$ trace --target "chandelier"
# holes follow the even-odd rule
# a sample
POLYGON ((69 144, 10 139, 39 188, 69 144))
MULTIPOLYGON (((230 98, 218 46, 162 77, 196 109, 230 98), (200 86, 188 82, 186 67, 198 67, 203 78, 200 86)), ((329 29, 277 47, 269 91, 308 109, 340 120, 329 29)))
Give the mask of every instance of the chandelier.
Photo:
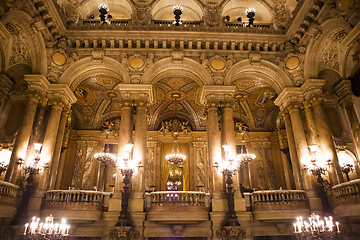
POLYGON ((115 155, 110 153, 109 146, 109 144, 105 144, 104 151, 105 152, 102 152, 94 154, 94 158, 103 163, 107 165, 107 164, 111 165, 115 165, 116 163, 116 157, 115 155))
POLYGON ((33 217, 31 223, 26 223, 25 225, 25 229, 23 233, 26 236, 48 239, 59 239, 59 238, 68 236, 69 234, 70 225, 66 224, 66 219, 63 218, 60 223, 54 223, 54 218, 51 214, 50 216, 46 217, 45 222, 40 222, 40 218, 33 217))
POLYGON ((301 216, 296 218, 297 220, 293 225, 295 234, 296 234, 298 239, 310 240, 313 239, 320 239, 327 240, 336 239, 336 238, 340 232, 339 222, 336 221, 334 225, 333 216, 326 217, 323 219, 318 215, 312 213, 308 220, 309 221, 304 220, 301 216))
POLYGON ((240 133, 242 137, 242 142, 243 144, 239 146, 240 148, 239 154, 237 154, 237 159, 239 166, 248 164, 249 163, 255 159, 256 157, 254 154, 248 153, 248 151, 245 144, 245 140, 244 137, 248 130, 248 128, 245 124, 241 122, 237 122, 235 125, 236 131, 240 133))
MULTIPOLYGON (((172 133, 171 134, 175 142, 173 146, 172 152, 166 155, 165 158, 168 161, 173 164, 180 165, 184 164, 183 163, 186 159, 186 155, 183 154, 179 152, 179 149, 177 139, 180 134, 183 133, 187 135, 187 133, 191 132, 188 122, 182 122, 176 119, 171 119, 171 120, 164 122, 161 123, 161 128, 159 131, 164 133, 165 136, 167 132, 168 133, 172 133)), ((171 94, 171 98, 175 99, 174 100, 175 110, 175 115, 177 115, 177 99, 181 97, 181 95, 180 94, 175 92, 171 94)))

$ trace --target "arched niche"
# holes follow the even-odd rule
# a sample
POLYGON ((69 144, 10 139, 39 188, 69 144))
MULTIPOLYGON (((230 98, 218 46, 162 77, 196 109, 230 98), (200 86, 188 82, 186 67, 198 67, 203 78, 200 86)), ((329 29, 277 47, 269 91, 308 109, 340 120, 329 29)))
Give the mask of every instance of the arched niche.
POLYGON ((172 11, 174 5, 181 5, 183 8, 183 12, 181 15, 181 20, 186 21, 201 21, 204 15, 203 10, 199 4, 196 1, 192 0, 184 0, 180 2, 175 0, 162 0, 158 1, 153 5, 151 13, 154 20, 163 20, 165 21, 174 20, 174 15, 172 11))
POLYGON ((243 22, 244 21, 248 21, 248 19, 245 14, 245 10, 250 7, 255 8, 256 11, 254 24, 268 24, 272 23, 273 16, 272 15, 273 8, 265 1, 241 0, 229 0, 224 6, 222 12, 222 17, 229 16, 230 18, 230 22, 236 22, 237 18, 241 17, 243 22))
POLYGON ((42 34, 29 24, 33 22, 33 18, 21 10, 14 10, 4 14, 1 20, 4 25, 11 36, 10 38, 3 42, 4 61, 3 66, 3 71, 7 72, 16 65, 28 65, 31 70, 31 73, 35 73, 43 75, 46 75, 47 71, 47 58, 44 40, 42 34))
POLYGON ((79 7, 78 11, 83 19, 91 18, 90 17, 90 15, 93 14, 98 18, 99 14, 98 8, 101 3, 103 3, 107 4, 110 10, 108 13, 112 15, 113 19, 131 19, 132 13, 132 7, 130 3, 126 0, 119 1, 117 0, 108 0, 104 1, 100 0, 96 0, 92 1, 86 1, 83 5, 79 7))

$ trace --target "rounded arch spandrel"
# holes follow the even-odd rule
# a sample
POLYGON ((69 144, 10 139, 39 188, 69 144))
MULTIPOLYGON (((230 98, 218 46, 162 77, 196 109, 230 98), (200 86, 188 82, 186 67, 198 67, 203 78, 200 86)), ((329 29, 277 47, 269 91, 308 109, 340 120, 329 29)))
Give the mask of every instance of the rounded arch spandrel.
POLYGON ((141 79, 141 83, 146 84, 153 84, 162 79, 168 77, 176 77, 183 76, 191 79, 201 86, 204 85, 213 85, 214 83, 212 77, 205 67, 193 60, 185 58, 180 61, 174 61, 170 58, 166 58, 159 61, 152 65, 143 75, 141 79))
POLYGON ((104 73, 106 75, 116 78, 120 79, 124 83, 130 83, 130 76, 128 72, 119 62, 111 58, 105 57, 102 62, 93 62, 92 57, 88 57, 78 61, 68 68, 60 77, 58 83, 66 84, 73 90, 85 79, 94 74, 104 73))

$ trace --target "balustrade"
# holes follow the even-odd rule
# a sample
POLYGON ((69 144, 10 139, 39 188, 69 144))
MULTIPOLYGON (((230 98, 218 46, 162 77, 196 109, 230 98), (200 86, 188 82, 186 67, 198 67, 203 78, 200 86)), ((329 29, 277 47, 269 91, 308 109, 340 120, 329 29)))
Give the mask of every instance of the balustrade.
POLYGON ((19 187, 16 185, 0 180, 0 203, 4 203, 9 204, 7 203, 14 205, 15 203, 14 199, 16 198, 16 194, 19 187))
POLYGON ((340 205, 344 203, 356 203, 360 202, 360 179, 356 179, 351 181, 334 186, 332 189, 335 200, 335 205, 340 205))
POLYGON ((93 191, 81 190, 51 190, 46 193, 45 209, 46 208, 59 207, 63 206, 65 208, 72 208, 72 206, 77 206, 74 208, 81 210, 88 209, 86 210, 94 209, 101 210, 102 207, 107 207, 109 199, 110 193, 104 192, 93 191), (82 205, 81 209, 78 208, 82 205))
POLYGON ((198 206, 209 207, 209 203, 210 195, 209 193, 192 191, 160 191, 156 192, 146 193, 145 197, 146 201, 146 207, 148 208, 152 206, 158 206, 175 205, 173 204, 179 205, 194 206, 198 206))
POLYGON ((274 209, 295 208, 307 207, 307 200, 305 191, 299 190, 269 190, 267 191, 259 191, 249 194, 250 198, 250 203, 253 210, 264 208, 274 209))

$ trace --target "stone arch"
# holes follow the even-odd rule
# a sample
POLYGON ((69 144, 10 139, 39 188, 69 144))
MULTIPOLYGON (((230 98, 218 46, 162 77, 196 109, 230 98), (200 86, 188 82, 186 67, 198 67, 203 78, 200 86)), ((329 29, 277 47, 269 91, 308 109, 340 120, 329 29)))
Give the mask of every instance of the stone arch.
POLYGON ((101 72, 109 76, 121 79, 123 83, 130 83, 130 75, 122 65, 117 61, 113 59, 105 56, 102 62, 94 62, 91 57, 87 57, 78 61, 68 68, 60 77, 58 83, 66 84, 73 90, 85 79, 93 74, 101 72))
MULTIPOLYGON (((121 1, 113 0, 107 0, 106 3, 109 7, 110 9, 109 14, 111 14, 112 15, 114 19, 131 19, 131 17, 133 13, 133 2, 131 1, 125 0, 121 1)), ((90 15, 93 14, 97 17, 99 15, 98 8, 100 1, 87 1, 86 3, 81 6, 78 10, 78 11, 82 18, 89 18, 90 15)))
POLYGON ((4 46, 5 57, 3 65, 4 73, 10 68, 17 64, 27 64, 31 69, 32 73, 36 73, 46 75, 47 71, 47 57, 45 44, 42 35, 31 23, 34 21, 32 17, 20 10, 14 10, 7 13, 2 17, 1 21, 11 34, 10 40, 5 42, 9 45, 4 46), (15 50, 19 51, 16 55, 12 56, 15 50), (20 42, 20 45, 13 42, 15 41, 20 42), (28 56, 26 60, 24 56, 28 56))
POLYGON ((325 69, 330 69, 336 72, 343 78, 345 74, 344 60, 346 56, 347 50, 348 47, 340 43, 346 35, 351 31, 351 27, 346 21, 339 19, 329 19, 322 24, 318 27, 319 35, 312 39, 310 43, 305 56, 304 67, 304 75, 305 79, 313 78, 317 78, 320 72, 325 69))
POLYGON ((144 74, 141 79, 141 83, 146 84, 153 84, 162 79, 166 77, 177 76, 184 76, 192 79, 200 85, 200 86, 205 85, 213 85, 213 80, 209 72, 202 65, 195 61, 190 59, 185 58, 180 62, 173 62, 171 58, 167 58, 159 61, 152 65, 144 74))
POLYGON ((266 83, 273 88, 278 95, 284 87, 289 87, 294 85, 289 76, 282 70, 276 65, 270 62, 262 60, 259 65, 252 65, 249 60, 244 60, 235 64, 229 71, 226 75, 224 85, 230 85, 233 81, 238 80, 242 78, 256 78, 260 79, 266 83))

